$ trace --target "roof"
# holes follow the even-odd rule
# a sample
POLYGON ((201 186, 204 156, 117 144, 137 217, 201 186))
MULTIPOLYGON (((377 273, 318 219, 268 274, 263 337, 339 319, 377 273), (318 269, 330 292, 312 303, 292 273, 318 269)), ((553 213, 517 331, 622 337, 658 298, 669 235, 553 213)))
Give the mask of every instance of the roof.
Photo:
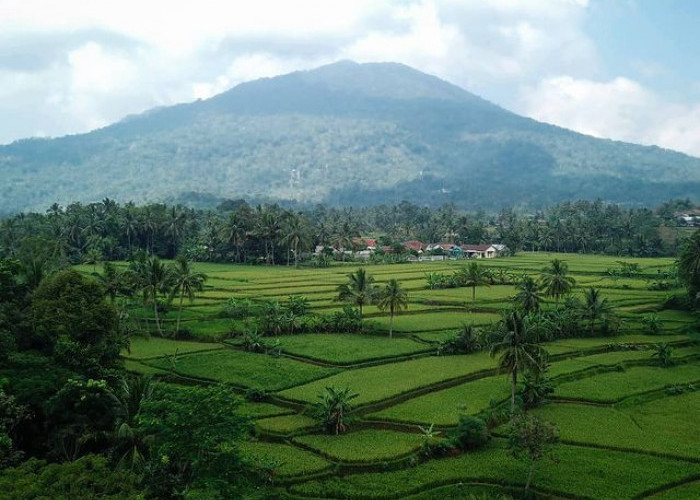
POLYGON ((462 245, 461 249, 465 251, 478 252, 484 252, 493 247, 493 245, 487 244, 482 244, 480 245, 462 245))
POLYGON ((403 243, 404 248, 411 250, 418 251, 422 250, 425 248, 425 244, 423 242, 416 240, 409 240, 403 243))
POLYGON ((377 240, 373 238, 360 238, 356 237, 352 239, 352 241, 354 245, 359 246, 376 247, 377 240))

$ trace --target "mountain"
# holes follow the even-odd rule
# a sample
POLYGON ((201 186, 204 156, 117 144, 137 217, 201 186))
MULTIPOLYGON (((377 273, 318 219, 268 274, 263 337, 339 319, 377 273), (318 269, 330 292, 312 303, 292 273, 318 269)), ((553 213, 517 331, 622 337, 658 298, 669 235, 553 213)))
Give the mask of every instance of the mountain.
POLYGON ((93 132, 54 139, 25 139, 0 148, 0 212, 47 208, 52 202, 93 201, 107 197, 122 201, 209 200, 244 197, 260 200, 295 200, 307 203, 353 204, 392 203, 406 199, 416 203, 436 205, 452 201, 463 208, 495 208, 505 205, 536 207, 571 198, 596 198, 626 204, 652 204, 674 197, 697 198, 700 191, 700 159, 664 149, 598 139, 516 115, 447 82, 397 63, 358 64, 345 61, 312 70, 244 83, 207 100, 154 109, 93 132))

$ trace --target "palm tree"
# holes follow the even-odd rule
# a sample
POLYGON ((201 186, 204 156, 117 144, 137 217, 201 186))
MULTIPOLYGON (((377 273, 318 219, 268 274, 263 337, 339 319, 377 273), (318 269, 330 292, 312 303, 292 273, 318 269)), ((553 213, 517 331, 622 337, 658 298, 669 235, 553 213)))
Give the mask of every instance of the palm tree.
MULTIPOLYGON (((308 223, 302 214, 290 214, 285 225, 283 241, 288 245, 294 255, 294 259, 295 267, 298 267, 300 245, 303 248, 307 246, 310 238, 308 223)), ((289 264, 289 257, 288 259, 288 266, 289 264)))
POLYGON ((501 371, 509 374, 511 381, 511 412, 515 412, 515 397, 519 372, 539 373, 543 368, 547 357, 547 351, 534 341, 529 330, 526 317, 517 311, 512 311, 504 317, 502 324, 503 329, 498 339, 490 346, 490 354, 492 358, 500 354, 498 366, 501 371))
POLYGON ((266 259, 266 263, 275 264, 275 243, 278 238, 280 230, 280 219, 278 211, 275 207, 267 206, 263 208, 259 206, 257 212, 256 231, 257 235, 264 240, 266 259))
POLYGON ((472 300, 475 300, 475 291, 477 286, 484 284, 488 284, 487 276, 483 269, 479 266, 477 262, 472 262, 466 267, 461 268, 458 272, 458 278, 464 286, 472 287, 472 300))
POLYGON ((191 303, 195 297, 195 292, 202 290, 204 284, 207 279, 207 275, 203 273, 194 271, 190 262, 183 256, 179 256, 169 270, 172 277, 172 288, 170 294, 170 301, 179 292, 179 302, 177 319, 176 324, 176 332, 179 332, 180 322, 183 301, 185 294, 191 303))
POLYGON ((351 303, 359 307, 360 317, 362 321, 363 306, 372 302, 376 294, 376 288, 373 284, 375 279, 370 275, 368 275, 365 269, 361 267, 354 273, 347 274, 349 282, 345 284, 342 284, 337 287, 338 295, 337 300, 351 303))
POLYGON ((559 302, 560 297, 570 293, 575 283, 575 279, 567 275, 568 267, 566 263, 558 259, 553 259, 549 267, 545 268, 541 277, 541 283, 547 297, 554 297, 557 302, 559 302))
POLYGON ((540 292, 540 288, 537 282, 532 277, 525 275, 516 287, 517 291, 515 298, 515 301, 523 312, 526 314, 538 312, 540 308, 541 299, 540 292))
POLYGON ((138 430, 138 419, 143 402, 151 398, 153 393, 152 378, 149 374, 127 380, 123 380, 121 390, 118 396, 120 409, 116 424, 116 436, 117 442, 116 451, 119 457, 117 466, 127 468, 137 472, 145 462, 145 455, 148 448, 147 444, 148 438, 143 436, 138 430))
POLYGON ((223 239, 235 248, 235 258, 236 262, 240 262, 241 250, 245 242, 246 234, 246 226, 245 221, 238 213, 234 212, 229 215, 230 216, 222 229, 223 233, 223 239))
POLYGON ((104 288, 105 295, 109 297, 111 302, 114 303, 117 295, 121 292, 124 287, 124 281, 122 275, 114 264, 110 262, 105 262, 103 268, 103 274, 95 274, 95 275, 104 288))
POLYGON ((177 206, 172 206, 167 216, 164 226, 164 234, 169 240, 169 250, 168 257, 172 258, 176 254, 180 240, 184 231, 186 222, 186 213, 180 210, 177 206))
POLYGON ((585 302, 583 306, 583 317, 589 320, 590 335, 593 336, 596 319, 602 319, 612 312, 612 305, 609 303, 607 298, 602 298, 598 289, 591 287, 585 291, 585 302))
POLYGON ((171 281, 171 274, 168 268, 162 263, 158 257, 152 256, 133 261, 130 265, 130 270, 134 283, 136 289, 141 291, 145 305, 151 300, 153 304, 155 322, 160 335, 163 334, 158 314, 158 298, 159 294, 168 292, 171 281))
POLYGON ((122 226, 127 238, 127 242, 129 254, 130 256, 132 249, 132 240, 135 235, 138 234, 139 227, 138 220, 133 212, 133 206, 134 205, 130 204, 125 207, 124 213, 124 217, 122 222, 122 226))
POLYGON ((700 230, 696 230, 690 238, 685 243, 680 253, 678 261, 678 268, 679 276, 686 285, 692 296, 697 297, 697 294, 700 293, 700 230))
POLYGON ((390 314, 389 337, 392 338, 393 334, 393 324, 394 314, 403 309, 407 309, 408 305, 408 294, 401 286, 399 282, 395 279, 391 279, 379 294, 377 304, 380 310, 384 311, 389 308, 390 314))
POLYGON ((359 236, 359 233, 353 229, 349 221, 345 221, 337 227, 332 237, 332 243, 336 246, 338 250, 342 250, 341 258, 344 262, 346 253, 349 248, 352 248, 352 242, 353 238, 359 236))

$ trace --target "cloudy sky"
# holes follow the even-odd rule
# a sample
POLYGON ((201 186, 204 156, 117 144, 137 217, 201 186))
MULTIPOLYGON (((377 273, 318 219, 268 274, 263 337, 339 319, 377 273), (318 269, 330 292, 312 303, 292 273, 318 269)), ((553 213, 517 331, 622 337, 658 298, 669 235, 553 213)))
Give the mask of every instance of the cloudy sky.
POLYGON ((88 131, 152 107, 209 97, 243 81, 315 67, 342 59, 361 61, 398 61, 439 76, 515 112, 592 135, 671 148, 700 156, 700 44, 696 30, 700 21, 700 2, 689 0, 425 0, 408 1, 354 0, 254 0, 174 2, 170 0, 0 0, 0 144, 31 136, 54 136, 88 131))

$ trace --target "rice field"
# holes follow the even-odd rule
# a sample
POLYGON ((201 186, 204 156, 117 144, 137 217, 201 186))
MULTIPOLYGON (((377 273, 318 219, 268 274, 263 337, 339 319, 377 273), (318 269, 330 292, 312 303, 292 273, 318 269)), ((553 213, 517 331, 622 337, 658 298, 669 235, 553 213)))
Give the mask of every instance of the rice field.
MULTIPOLYGON (((245 457, 274 472, 271 477, 281 498, 380 499, 473 499, 471 495, 521 495, 527 473, 526 464, 513 458, 506 448, 505 427, 497 424, 485 449, 425 460, 418 451, 425 439, 424 430, 433 425, 441 436, 448 436, 462 415, 482 416, 493 409, 506 407, 510 397, 510 380, 497 370, 497 361, 486 352, 463 355, 436 356, 437 344, 468 323, 485 329, 500 319, 516 292, 514 285, 477 286, 474 299, 471 288, 427 289, 426 273, 452 274, 463 262, 437 262, 366 266, 379 286, 395 277, 408 292, 408 310, 394 317, 394 338, 388 338, 389 314, 373 306, 365 307, 365 319, 374 329, 368 334, 300 332, 264 340, 276 348, 268 353, 245 352, 240 332, 253 326, 253 318, 228 319, 221 314, 228 299, 248 299, 255 309, 268 300, 284 303, 292 296, 306 296, 312 314, 329 315, 342 309, 335 289, 358 264, 339 264, 322 270, 198 263, 195 268, 210 275, 204 290, 181 310, 181 326, 189 335, 187 341, 156 337, 149 311, 135 306, 131 316, 153 334, 149 337, 134 337, 124 355, 128 370, 167 377, 169 383, 228 383, 243 392, 254 388, 263 401, 242 401, 239 411, 253 421, 255 438, 241 446, 245 457), (349 432, 336 436, 324 433, 312 411, 321 394, 331 386, 357 393, 350 415, 349 432)), ((577 283, 574 295, 582 298, 585 287, 597 287, 616 309, 623 323, 617 336, 569 338, 543 343, 551 356, 549 372, 554 391, 546 404, 532 412, 556 424, 562 441, 554 449, 556 461, 542 460, 533 476, 533 490, 544 498, 689 500, 700 498, 700 352, 695 318, 687 312, 663 308, 666 298, 682 289, 650 290, 656 275, 671 270, 673 259, 627 259, 613 257, 524 253, 517 256, 479 262, 487 268, 536 277, 554 256, 564 260, 577 283), (654 345, 661 343, 672 345, 673 366, 663 369, 652 356, 654 345), (607 272, 622 260, 639 264, 642 272, 632 277, 613 277, 607 272), (647 326, 650 314, 661 322, 661 331, 653 335, 647 326)), ((163 322, 165 332, 172 330, 179 311, 172 305, 163 322)), ((554 301, 545 298, 544 307, 554 307, 554 301)))

